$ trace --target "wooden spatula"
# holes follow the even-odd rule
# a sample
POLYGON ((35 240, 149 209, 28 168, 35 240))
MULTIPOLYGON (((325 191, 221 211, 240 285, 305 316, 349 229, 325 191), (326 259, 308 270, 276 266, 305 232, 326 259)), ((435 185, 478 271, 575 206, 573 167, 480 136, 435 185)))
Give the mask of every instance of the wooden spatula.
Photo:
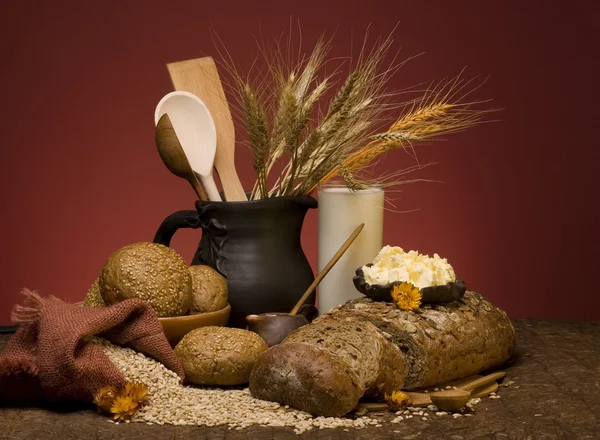
POLYGON ((166 64, 174 86, 177 91, 187 91, 199 97, 206 105, 214 120, 217 132, 217 146, 214 164, 223 186, 223 190, 227 201, 246 201, 247 198, 235 168, 235 136, 233 122, 229 108, 214 60, 210 57, 204 57, 184 61, 166 64))

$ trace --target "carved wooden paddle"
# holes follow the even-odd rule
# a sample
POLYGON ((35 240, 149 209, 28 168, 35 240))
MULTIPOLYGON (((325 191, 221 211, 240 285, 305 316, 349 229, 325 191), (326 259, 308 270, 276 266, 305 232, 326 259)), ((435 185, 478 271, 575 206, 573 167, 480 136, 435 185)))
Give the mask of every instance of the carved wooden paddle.
POLYGON ((214 164, 222 184, 225 197, 227 201, 246 201, 247 198, 235 168, 235 136, 233 122, 229 108, 214 60, 210 57, 201 58, 166 64, 174 86, 177 91, 185 91, 195 94, 206 104, 214 120, 217 132, 217 146, 214 164))

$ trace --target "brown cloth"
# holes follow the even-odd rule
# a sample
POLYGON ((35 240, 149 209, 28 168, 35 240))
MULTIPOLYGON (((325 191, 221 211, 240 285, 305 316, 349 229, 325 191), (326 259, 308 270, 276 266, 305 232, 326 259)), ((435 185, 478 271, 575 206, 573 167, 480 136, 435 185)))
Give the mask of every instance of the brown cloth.
POLYGON ((125 382, 124 376, 103 352, 101 346, 85 341, 92 336, 100 336, 119 346, 126 346, 152 357, 184 379, 184 372, 165 336, 154 311, 146 302, 138 299, 129 299, 109 307, 99 308, 84 307, 65 303, 54 297, 42 298, 37 293, 24 289, 24 306, 15 305, 12 315, 13 321, 22 323, 0 355, 0 401, 74 400, 91 402, 98 389, 105 385, 123 386, 125 382))

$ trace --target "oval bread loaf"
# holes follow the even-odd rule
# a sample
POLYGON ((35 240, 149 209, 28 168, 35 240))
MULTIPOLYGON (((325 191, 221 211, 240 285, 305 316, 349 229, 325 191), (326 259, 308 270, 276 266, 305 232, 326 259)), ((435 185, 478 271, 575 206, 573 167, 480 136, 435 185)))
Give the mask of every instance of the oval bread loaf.
POLYGON ((515 335, 514 328, 505 312, 496 307, 489 301, 475 292, 466 292, 461 300, 450 303, 425 305, 413 312, 400 310, 393 303, 375 302, 367 298, 349 301, 316 319, 314 323, 334 317, 372 323, 391 338, 404 355, 408 370, 404 385, 407 390, 436 385, 465 377, 479 372, 497 367, 509 360, 515 348, 515 335))
POLYGON ((353 409, 365 391, 363 381, 349 364, 341 357, 329 350, 313 344, 298 342, 290 342, 269 348, 260 358, 253 368, 250 378, 249 387, 251 394, 256 398, 275 402, 305 411, 313 415, 329 417, 340 417, 353 409))
POLYGON ((350 319, 330 317, 313 324, 304 326, 291 333, 282 343, 303 342, 330 350, 345 360, 353 369, 361 379, 366 390, 365 396, 383 400, 385 395, 401 389, 406 372, 406 368, 403 357, 398 347, 386 338, 373 324, 350 319))

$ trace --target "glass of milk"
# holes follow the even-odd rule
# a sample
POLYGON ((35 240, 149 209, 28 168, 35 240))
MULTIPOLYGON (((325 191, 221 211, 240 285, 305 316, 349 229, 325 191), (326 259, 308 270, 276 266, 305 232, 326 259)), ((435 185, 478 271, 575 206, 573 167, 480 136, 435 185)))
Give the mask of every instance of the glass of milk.
POLYGON ((318 192, 319 207, 318 212, 318 264, 320 272, 333 256, 348 237, 359 224, 365 223, 365 226, 354 242, 327 275, 320 284, 318 290, 318 309, 320 314, 327 312, 332 308, 349 300, 361 297, 361 293, 356 290, 352 281, 356 269, 372 261, 382 248, 383 234, 384 204, 384 189, 380 187, 372 187, 368 189, 357 191, 351 191, 343 183, 333 182, 320 185, 318 192))

